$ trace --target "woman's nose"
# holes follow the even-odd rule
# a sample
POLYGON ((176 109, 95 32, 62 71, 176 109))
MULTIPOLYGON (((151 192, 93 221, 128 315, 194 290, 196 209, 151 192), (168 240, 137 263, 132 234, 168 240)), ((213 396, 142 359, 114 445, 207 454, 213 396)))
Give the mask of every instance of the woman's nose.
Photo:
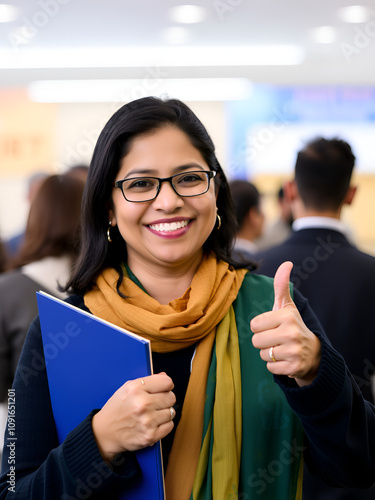
POLYGON ((170 182, 163 182, 160 187, 159 192, 153 203, 155 209, 159 209, 168 211, 173 210, 180 207, 184 204, 183 200, 174 190, 170 182))

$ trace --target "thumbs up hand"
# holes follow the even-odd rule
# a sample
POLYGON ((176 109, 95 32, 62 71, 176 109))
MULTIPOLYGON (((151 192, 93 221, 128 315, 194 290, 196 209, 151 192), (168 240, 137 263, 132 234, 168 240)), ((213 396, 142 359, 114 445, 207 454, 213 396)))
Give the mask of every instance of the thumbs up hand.
POLYGON ((274 300, 273 311, 282 309, 285 307, 295 307, 295 306, 291 297, 289 284, 291 271, 294 265, 290 262, 284 262, 278 269, 275 275, 274 280, 274 300))
POLYGON ((254 347, 260 349, 260 357, 267 362, 267 367, 270 372, 277 375, 284 375, 294 378, 299 386, 310 384, 316 377, 320 362, 321 354, 321 348, 319 338, 309 330, 304 323, 290 295, 289 283, 290 275, 293 266, 292 262, 284 262, 278 269, 274 278, 274 301, 273 310, 257 316, 251 321, 250 326, 254 334, 252 340, 254 347))

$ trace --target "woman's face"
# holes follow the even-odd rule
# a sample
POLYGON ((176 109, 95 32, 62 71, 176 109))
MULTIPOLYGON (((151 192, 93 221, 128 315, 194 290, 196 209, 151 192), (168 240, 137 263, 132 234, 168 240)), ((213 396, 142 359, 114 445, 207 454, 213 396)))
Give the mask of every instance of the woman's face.
MULTIPOLYGON (((117 225, 120 233, 126 242, 128 254, 128 264, 135 271, 136 264, 141 266, 184 267, 200 263, 203 254, 202 247, 215 225, 216 217, 216 200, 214 183, 211 179, 208 191, 202 195, 191 197, 180 197, 168 182, 163 182, 159 193, 155 200, 137 203, 126 201, 120 189, 114 187, 112 196, 113 208, 109 213, 112 226, 117 225)), ((209 167, 198 150, 191 143, 188 136, 177 128, 170 126, 156 131, 148 135, 135 138, 127 155, 121 160, 120 169, 115 180, 149 176, 163 178, 190 171, 210 171, 209 167)))

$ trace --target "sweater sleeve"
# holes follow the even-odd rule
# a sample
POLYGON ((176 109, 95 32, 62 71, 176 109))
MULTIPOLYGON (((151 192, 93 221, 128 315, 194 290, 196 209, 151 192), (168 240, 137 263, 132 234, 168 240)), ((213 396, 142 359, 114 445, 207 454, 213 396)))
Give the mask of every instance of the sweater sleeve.
POLYGON ((12 389, 8 393, 15 404, 6 430, 0 482, 0 499, 54 500, 58 498, 66 500, 78 498, 111 498, 115 493, 124 488, 138 472, 138 465, 133 453, 125 453, 119 456, 113 467, 108 466, 102 459, 92 431, 91 421, 95 411, 91 412, 67 437, 63 443, 59 446, 50 400, 47 376, 45 366, 39 320, 37 319, 31 324, 17 369, 12 389))
POLYGON ((322 328, 307 302, 296 290, 294 300, 305 323, 321 340, 322 354, 318 375, 311 385, 299 388, 286 377, 275 376, 275 379, 283 391, 291 407, 301 421, 306 435, 307 445, 305 452, 305 459, 310 471, 321 476, 324 481, 332 486, 362 488, 368 488, 375 482, 375 407, 364 399, 342 356, 332 347, 322 328))

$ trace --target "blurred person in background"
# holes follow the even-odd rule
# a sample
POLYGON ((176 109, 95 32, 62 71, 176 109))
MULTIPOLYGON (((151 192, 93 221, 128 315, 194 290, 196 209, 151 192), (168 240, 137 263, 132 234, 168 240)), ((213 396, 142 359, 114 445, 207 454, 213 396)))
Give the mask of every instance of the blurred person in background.
POLYGON ((38 313, 36 292, 40 290, 62 298, 66 298, 66 293, 60 292, 59 285, 64 286, 68 279, 78 249, 80 226, 80 209, 84 183, 78 179, 55 175, 46 178, 33 199, 31 204, 23 243, 17 256, 9 261, 8 270, 0 275, 0 401, 4 400, 11 385, 18 360, 29 324, 38 313))
POLYGON ((86 182, 87 177, 89 169, 89 166, 85 164, 78 164, 71 166, 64 174, 70 177, 74 177, 80 179, 84 182, 86 182))
POLYGON ((282 185, 277 192, 277 203, 279 214, 276 219, 266 226, 261 237, 256 240, 256 245, 259 250, 264 250, 281 243, 289 237, 292 231, 293 216, 292 213, 289 199, 284 194, 284 189, 282 185))
POLYGON ((234 249, 236 256, 241 258, 252 259, 257 251, 255 240, 261 236, 263 231, 265 218, 261 205, 261 196, 255 185, 247 181, 241 180, 235 180, 230 183, 230 188, 234 204, 238 229, 235 242, 234 249))
MULTIPOLYGON (((289 260, 295 263, 290 277, 294 285, 308 300, 333 345, 343 356, 366 400, 373 402, 372 381, 375 368, 375 345, 374 336, 375 314, 375 258, 360 251, 351 242, 351 234, 341 220, 342 208, 351 204, 356 193, 356 186, 350 185, 355 159, 349 143, 339 139, 318 138, 309 142, 297 155, 294 180, 285 184, 285 193, 291 204, 294 217, 293 234, 283 243, 258 254, 259 273, 271 276, 282 262, 289 260)), ((305 467, 303 500, 370 500, 375 498, 375 489, 361 490, 332 488, 313 475, 305 467)))
MULTIPOLYGON (((33 174, 28 178, 27 183, 27 200, 30 206, 37 192, 39 188, 48 175, 45 171, 41 171, 33 174)), ((10 257, 14 257, 18 252, 22 244, 25 235, 25 231, 23 231, 4 241, 4 243, 7 253, 10 257)))
POLYGON ((6 266, 7 258, 6 252, 3 244, 1 240, 0 241, 0 273, 4 271, 6 266))

